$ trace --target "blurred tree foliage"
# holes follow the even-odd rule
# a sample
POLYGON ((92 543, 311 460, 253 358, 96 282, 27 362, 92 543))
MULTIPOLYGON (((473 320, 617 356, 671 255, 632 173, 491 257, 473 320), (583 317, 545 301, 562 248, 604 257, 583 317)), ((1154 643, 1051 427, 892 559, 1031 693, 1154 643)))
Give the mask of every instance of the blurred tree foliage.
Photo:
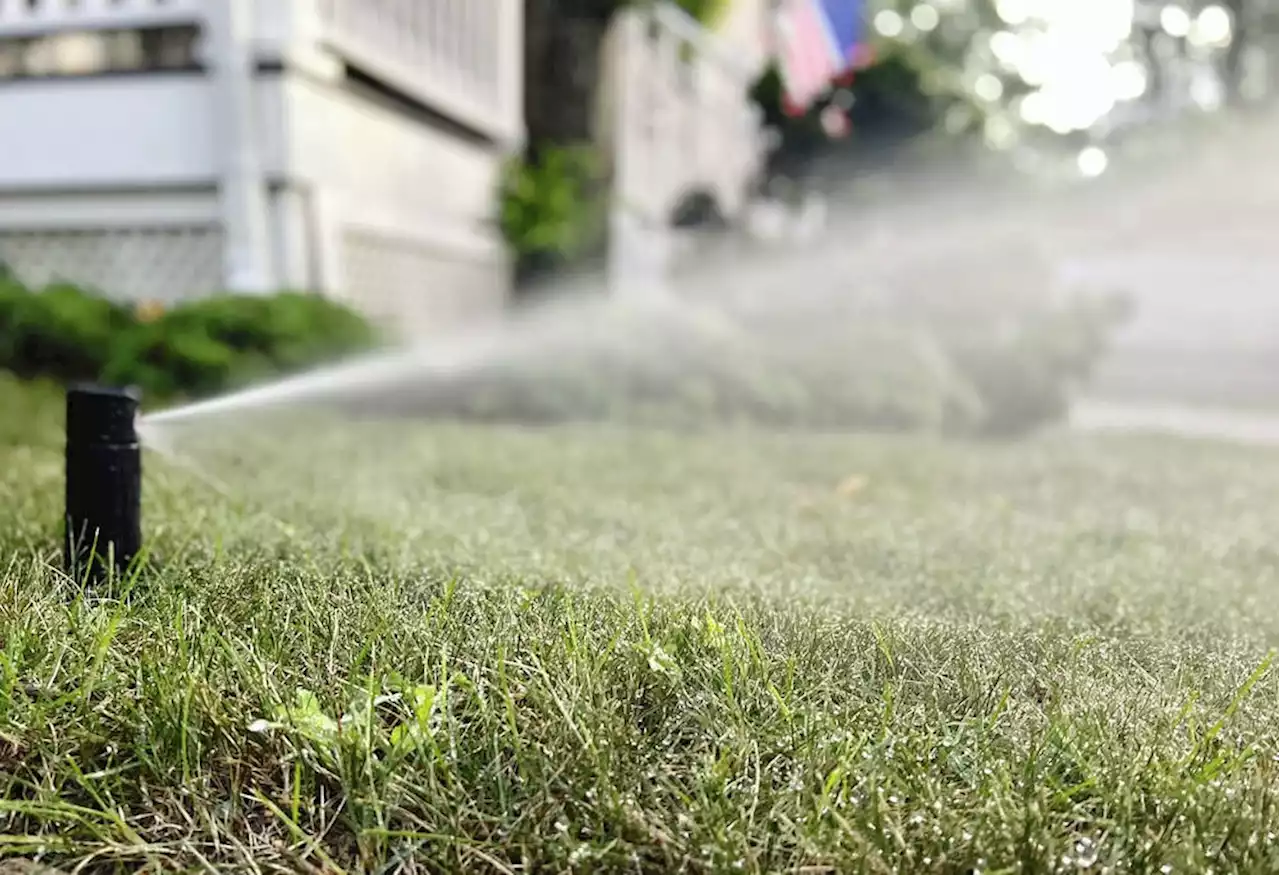
POLYGON ((781 113, 778 73, 770 70, 752 92, 779 141, 770 169, 792 176, 822 150, 856 151, 869 145, 884 146, 935 124, 956 135, 975 134, 996 151, 1111 144, 1130 128, 1187 111, 1210 111, 1225 105, 1274 103, 1277 81, 1277 3, 1273 0, 1081 0, 1043 3, 1024 0, 886 0, 870 4, 868 23, 877 63, 857 75, 843 94, 830 95, 802 117, 790 118, 781 113), (845 143, 831 143, 821 129, 819 114, 834 99, 851 104, 852 137, 845 143))
MULTIPOLYGON (((782 113, 779 71, 770 67, 750 91, 777 143, 767 162, 768 175, 797 176, 822 152, 882 150, 931 128, 978 136, 995 150, 1028 150, 1050 145, 1108 144, 1133 125, 1186 110, 1275 98, 1277 9, 1275 0, 1080 0, 1044 3, 1021 0, 883 0, 868 4, 868 31, 876 61, 796 119, 782 113), (820 123, 821 113, 834 101, 848 106, 853 136, 833 144, 820 123)), ((569 227, 598 223, 601 213, 590 202, 604 192, 603 182, 560 154, 567 147, 577 156, 591 139, 603 41, 612 16, 625 5, 651 0, 526 0, 525 62, 527 147, 504 181, 504 199, 519 193, 516 205, 503 206, 503 223, 523 264, 551 265, 571 254, 580 258, 603 245, 603 230, 593 238, 569 227), (563 184, 549 179, 552 166, 567 175, 563 184), (575 191, 571 206, 564 192, 575 191)), ((733 0, 676 0, 677 4, 702 22, 714 21, 733 0)))
POLYGON ((936 123, 942 103, 925 92, 922 83, 922 74, 904 53, 891 53, 866 69, 858 72, 850 84, 825 95, 800 116, 790 116, 783 110, 781 73, 776 65, 770 65, 749 91, 750 98, 761 108, 763 124, 775 133, 775 144, 766 161, 766 175, 797 176, 821 152, 832 147, 832 142, 821 121, 822 112, 841 99, 852 102, 847 111, 856 142, 860 146, 881 146, 924 132, 936 123))

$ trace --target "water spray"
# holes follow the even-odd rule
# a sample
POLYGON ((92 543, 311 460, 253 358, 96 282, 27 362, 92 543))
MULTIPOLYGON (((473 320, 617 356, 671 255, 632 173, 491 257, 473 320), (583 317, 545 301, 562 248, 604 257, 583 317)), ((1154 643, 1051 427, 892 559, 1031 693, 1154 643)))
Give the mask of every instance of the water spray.
POLYGON ((96 583, 127 568, 141 550, 141 452, 136 426, 140 397, 134 390, 85 385, 69 387, 66 396, 65 502, 65 570, 75 580, 96 583))

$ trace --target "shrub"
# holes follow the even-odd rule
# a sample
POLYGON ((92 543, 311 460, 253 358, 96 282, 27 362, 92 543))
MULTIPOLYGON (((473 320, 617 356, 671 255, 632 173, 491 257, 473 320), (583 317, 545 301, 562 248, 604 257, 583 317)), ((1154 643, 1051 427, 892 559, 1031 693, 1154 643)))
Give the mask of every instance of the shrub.
POLYGON ((134 385, 153 397, 198 396, 213 393, 277 373, 293 371, 373 346, 377 338, 364 318, 340 304, 315 295, 290 293, 262 296, 224 294, 186 302, 165 310, 152 306, 126 307, 71 285, 61 284, 32 292, 10 278, 0 281, 0 367, 24 377, 45 377, 61 381, 91 380, 134 385))
POLYGON ((199 329, 240 356, 260 357, 276 369, 288 370, 309 365, 324 357, 366 348, 375 341, 374 334, 368 323, 354 311, 318 296, 293 292, 284 292, 272 296, 218 295, 192 301, 165 313, 154 325, 162 329, 177 328, 199 329))
POLYGON ((504 169, 499 194, 499 219, 503 236, 519 259, 522 276, 586 254, 603 240, 605 214, 601 188, 603 179, 600 155, 591 145, 540 145, 525 156, 511 160, 504 169))
POLYGON ((127 308, 67 284, 55 284, 32 293, 11 278, 0 282, 0 363, 22 377, 50 376, 65 381, 93 379, 97 377, 117 338, 131 326, 132 318, 127 308))
POLYGON ((247 370, 232 348, 214 339, 199 325, 168 322, 141 324, 121 338, 113 354, 101 368, 101 379, 108 384, 138 386, 149 396, 204 396, 237 384, 235 373, 247 370))
POLYGON ((152 321, 140 323, 120 340, 102 371, 104 381, 120 384, 134 384, 161 395, 204 395, 275 374, 291 372, 339 356, 369 348, 375 341, 374 331, 358 314, 336 303, 314 295, 283 293, 271 296, 219 295, 192 301, 166 311, 152 321))

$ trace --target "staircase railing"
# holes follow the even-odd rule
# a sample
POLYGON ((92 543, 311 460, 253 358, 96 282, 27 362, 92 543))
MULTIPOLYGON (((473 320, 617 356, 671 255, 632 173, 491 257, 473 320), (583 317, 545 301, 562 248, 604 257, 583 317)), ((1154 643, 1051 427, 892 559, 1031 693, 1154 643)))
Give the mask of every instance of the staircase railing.
POLYGON ((621 14, 614 33, 615 71, 612 106, 614 205, 612 220, 611 263, 616 282, 659 278, 669 266, 674 240, 669 230, 671 215, 683 200, 698 194, 713 200, 722 216, 731 221, 741 215, 762 161, 763 143, 759 113, 747 94, 758 72, 733 48, 668 1, 634 6, 621 14))

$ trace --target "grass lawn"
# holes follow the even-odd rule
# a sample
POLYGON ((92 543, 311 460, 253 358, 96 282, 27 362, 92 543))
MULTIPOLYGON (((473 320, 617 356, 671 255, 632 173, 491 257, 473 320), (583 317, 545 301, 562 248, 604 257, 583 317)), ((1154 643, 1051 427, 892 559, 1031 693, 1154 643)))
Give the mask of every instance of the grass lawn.
POLYGON ((87 599, 56 571, 62 475, 56 407, 10 388, 0 398, 0 856, 37 857, 60 868, 267 871, 1110 872, 1275 871, 1277 867, 1277 459, 1274 450, 1166 440, 1053 438, 1006 446, 815 436, 629 434, 600 428, 514 429, 362 423, 343 429, 266 431, 239 462, 213 445, 194 455, 234 488, 222 493, 159 455, 147 458, 146 515, 154 567, 129 582, 128 600, 87 599))

